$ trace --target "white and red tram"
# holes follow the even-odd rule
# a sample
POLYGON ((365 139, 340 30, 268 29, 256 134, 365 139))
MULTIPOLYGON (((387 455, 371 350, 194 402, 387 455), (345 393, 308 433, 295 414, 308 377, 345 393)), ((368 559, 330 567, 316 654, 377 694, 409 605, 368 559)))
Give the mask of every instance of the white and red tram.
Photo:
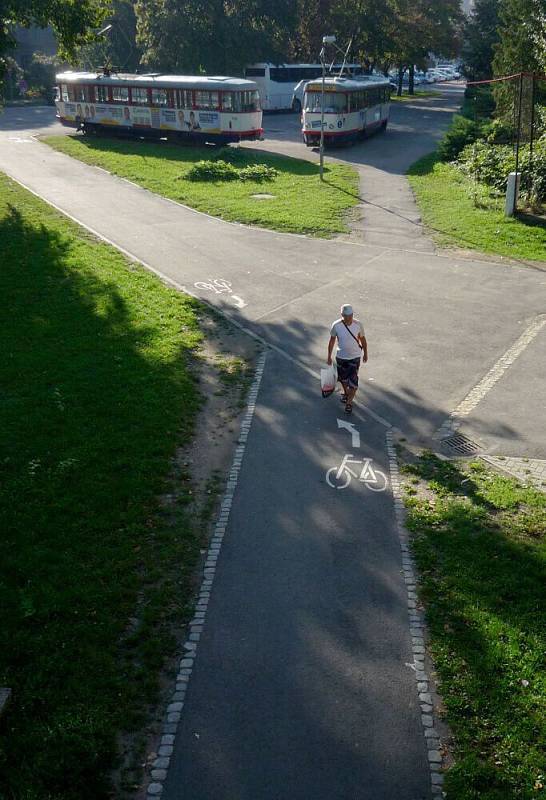
POLYGON ((227 77, 183 76, 156 74, 142 75, 78 72, 67 71, 56 75, 56 101, 57 115, 63 125, 79 128, 88 133, 97 133, 105 130, 121 134, 131 134, 142 137, 224 143, 263 138, 262 115, 257 84, 250 80, 227 77))
MULTIPOLYGON (((324 140, 326 145, 355 139, 368 135, 378 129, 386 129, 388 122, 390 106, 390 83, 386 79, 364 76, 351 79, 340 77, 326 77, 324 84, 324 140)), ((315 79, 307 83, 305 87, 302 120, 302 133, 305 144, 309 146, 316 146, 320 140, 322 113, 322 79, 315 79)))

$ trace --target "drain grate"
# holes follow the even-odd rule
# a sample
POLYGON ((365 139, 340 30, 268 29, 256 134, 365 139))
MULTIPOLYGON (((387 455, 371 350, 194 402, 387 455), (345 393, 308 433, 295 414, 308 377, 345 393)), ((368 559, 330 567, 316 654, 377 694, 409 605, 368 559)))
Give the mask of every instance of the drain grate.
POLYGON ((462 434, 457 433, 441 441, 441 448, 450 452, 465 456, 473 455, 481 451, 482 448, 476 443, 462 434))

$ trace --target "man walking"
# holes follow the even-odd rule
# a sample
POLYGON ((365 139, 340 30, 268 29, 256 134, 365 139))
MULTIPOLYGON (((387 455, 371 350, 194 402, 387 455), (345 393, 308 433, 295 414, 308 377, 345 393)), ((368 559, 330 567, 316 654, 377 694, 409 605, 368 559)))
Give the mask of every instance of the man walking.
POLYGON ((346 413, 352 413, 352 403, 358 387, 358 375, 361 352, 363 363, 368 361, 367 343, 362 324, 354 318, 352 305, 344 304, 341 308, 341 318, 335 321, 331 327, 327 361, 328 365, 332 365, 332 351, 337 338, 338 346, 336 357, 338 379, 342 384, 344 392, 341 399, 345 404, 346 413))

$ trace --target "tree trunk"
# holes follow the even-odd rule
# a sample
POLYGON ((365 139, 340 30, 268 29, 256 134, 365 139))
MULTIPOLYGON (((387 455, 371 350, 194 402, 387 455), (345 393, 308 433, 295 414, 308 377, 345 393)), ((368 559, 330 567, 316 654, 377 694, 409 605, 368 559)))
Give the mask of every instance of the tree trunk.
POLYGON ((402 84, 404 71, 404 67, 403 66, 399 66, 398 71, 398 81, 397 96, 402 96, 402 84))
POLYGON ((409 68, 409 76, 408 91, 409 95, 414 95, 414 71, 415 69, 413 64, 409 68))

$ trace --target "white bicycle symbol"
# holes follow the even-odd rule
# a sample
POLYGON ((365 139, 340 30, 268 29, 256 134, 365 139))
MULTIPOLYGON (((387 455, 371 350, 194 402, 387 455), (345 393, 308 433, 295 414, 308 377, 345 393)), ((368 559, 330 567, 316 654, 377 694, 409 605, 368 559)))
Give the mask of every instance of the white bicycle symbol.
POLYGON ((350 484, 351 478, 355 478, 364 484, 370 491, 381 492, 386 490, 388 483, 388 479, 384 472, 373 467, 371 458, 366 458, 362 460, 353 459, 350 454, 346 454, 343 459, 339 467, 332 467, 326 473, 326 480, 329 486, 336 489, 344 489, 350 484), (360 472, 354 470, 350 467, 363 465, 360 472))
POLYGON ((212 291, 216 294, 227 293, 232 293, 232 286, 231 282, 224 279, 209 279, 209 282, 197 282, 193 285, 197 288, 212 291))

